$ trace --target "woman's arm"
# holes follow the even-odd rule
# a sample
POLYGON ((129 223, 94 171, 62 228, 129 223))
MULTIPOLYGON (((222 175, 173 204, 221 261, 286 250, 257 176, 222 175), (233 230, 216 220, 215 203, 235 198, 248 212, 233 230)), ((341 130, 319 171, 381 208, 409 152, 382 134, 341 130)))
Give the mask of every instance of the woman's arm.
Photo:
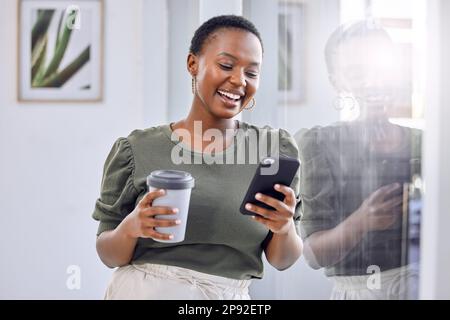
POLYGON ((295 225, 293 218, 296 204, 296 199, 294 191, 290 187, 281 185, 275 185, 274 188, 285 195, 284 202, 269 196, 261 194, 256 194, 256 199, 274 208, 276 210, 270 210, 256 206, 251 204, 247 204, 246 208, 260 215, 252 218, 265 225, 272 231, 273 235, 266 247, 265 252, 267 259, 272 266, 279 270, 284 270, 291 266, 301 256, 303 247, 301 238, 297 235, 295 225))
POLYGON ((105 265, 111 268, 120 267, 130 263, 137 242, 137 238, 130 237, 125 231, 124 222, 122 222, 116 229, 103 232, 97 237, 96 246, 97 252, 100 258, 105 265))
POLYGON ((331 266, 343 260, 356 245, 361 242, 367 232, 385 230, 391 227, 397 220, 401 214, 402 196, 397 194, 401 187, 401 184, 391 184, 380 188, 371 194, 361 205, 356 211, 352 213, 349 217, 332 229, 314 232, 305 241, 305 247, 304 249, 305 257, 311 267, 317 269, 321 267, 326 267, 331 266))
POLYGON ((111 268, 118 267, 129 264, 132 258, 138 238, 150 238, 162 240, 168 240, 172 239, 172 235, 160 233, 155 231, 154 227, 171 227, 180 224, 180 221, 173 219, 156 219, 154 215, 174 215, 178 209, 164 206, 151 206, 152 202, 155 198, 165 195, 165 190, 159 189, 148 193, 142 198, 134 210, 122 220, 122 221, 114 230, 106 231, 100 234, 97 239, 96 244, 97 251, 100 258, 104 264, 111 268))
POLYGON ((343 259, 362 239, 364 235, 363 231, 352 216, 351 216, 332 229, 314 232, 304 240, 304 251, 305 259, 310 267, 317 269, 334 265, 343 259))
POLYGON ((284 270, 288 268, 296 262, 301 255, 303 250, 303 244, 301 239, 296 232, 294 223, 292 221, 292 228, 291 226, 286 234, 274 234, 265 249, 265 254, 268 261, 272 266, 279 270, 284 270))

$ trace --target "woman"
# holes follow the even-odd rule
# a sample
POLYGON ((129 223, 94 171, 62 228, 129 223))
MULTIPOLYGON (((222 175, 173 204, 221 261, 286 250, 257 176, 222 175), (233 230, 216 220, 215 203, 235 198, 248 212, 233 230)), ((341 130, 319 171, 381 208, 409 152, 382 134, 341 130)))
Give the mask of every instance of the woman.
POLYGON ((395 89, 395 64, 393 44, 387 32, 372 19, 342 25, 331 35, 326 46, 325 55, 330 79, 338 94, 345 100, 353 99, 355 108, 359 108, 359 117, 352 121, 338 123, 324 127, 316 127, 299 135, 298 142, 303 168, 301 173, 302 211, 301 229, 305 244, 305 258, 314 269, 325 268, 326 275, 334 280, 332 299, 402 299, 414 297, 416 293, 417 275, 412 264, 414 257, 408 257, 407 250, 411 253, 405 227, 407 221, 403 219, 403 185, 411 182, 415 174, 420 174, 420 131, 392 124, 388 118, 388 112, 394 108, 395 89))
MULTIPOLYGON (((296 231, 296 222, 299 218, 295 211, 298 200, 298 175, 290 186, 281 186, 276 190, 285 194, 285 201, 280 201, 265 195, 259 200, 275 208, 271 211, 255 205, 249 209, 259 215, 252 219, 239 213, 239 207, 256 168, 256 163, 234 164, 207 162, 208 157, 229 156, 250 148, 248 131, 262 132, 262 128, 232 119, 243 110, 254 107, 254 96, 258 88, 263 51, 260 35, 252 23, 241 17, 229 15, 215 17, 207 21, 195 32, 187 59, 187 68, 192 78, 193 99, 190 111, 186 118, 173 123, 134 131, 126 138, 118 138, 105 162, 101 194, 92 217, 100 222, 97 241, 97 251, 102 261, 109 267, 118 267, 107 290, 105 299, 249 299, 248 288, 251 278, 261 278, 263 274, 262 251, 270 264, 280 270, 286 269, 298 259, 302 251, 302 243, 296 231), (171 235, 157 232, 154 228, 173 226, 180 222, 173 219, 155 219, 155 215, 173 214, 175 208, 152 206, 152 200, 165 194, 163 189, 147 193, 146 176, 155 169, 175 169, 190 172, 195 179, 195 187, 192 191, 185 240, 180 243, 162 243, 155 240, 169 240, 171 235), (223 133, 215 152, 208 152, 210 142, 203 139, 207 129, 223 133), (182 148, 184 160, 188 157, 192 161, 173 161, 174 147, 182 148), (230 136, 229 131, 238 132, 230 136), (239 133, 244 139, 237 139, 239 133)), ((271 155, 278 153, 298 158, 298 150, 292 137, 285 130, 263 127, 270 133, 277 132, 279 140, 270 144, 271 155)), ((266 136, 260 135, 257 146, 269 141, 266 136)))

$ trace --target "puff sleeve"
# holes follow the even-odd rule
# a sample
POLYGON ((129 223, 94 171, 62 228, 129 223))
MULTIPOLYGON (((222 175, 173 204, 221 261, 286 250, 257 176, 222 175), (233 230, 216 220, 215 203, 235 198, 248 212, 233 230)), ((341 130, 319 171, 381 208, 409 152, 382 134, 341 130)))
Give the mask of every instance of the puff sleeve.
MULTIPOLYGON (((296 142, 289 132, 283 129, 279 129, 280 141, 280 154, 294 158, 299 159, 299 150, 296 142)), ((296 196, 296 207, 294 216, 294 220, 296 228, 298 234, 300 234, 300 220, 301 216, 300 203, 301 203, 300 198, 300 168, 296 174, 290 186, 293 189, 296 196)))
POLYGON ((302 214, 300 227, 302 238, 306 238, 316 231, 326 230, 332 228, 336 225, 335 209, 335 185, 330 164, 325 151, 327 145, 328 138, 324 137, 325 133, 319 128, 313 128, 301 134, 298 138, 298 142, 301 164, 301 179, 300 183, 301 195, 301 208, 302 214))
POLYGON ((135 203, 139 193, 134 184, 133 178, 134 176, 134 166, 133 153, 129 141, 125 138, 118 138, 115 142, 105 161, 101 183, 100 196, 95 203, 95 208, 92 217, 99 222, 97 237, 104 231, 115 229, 126 216, 134 209, 135 203))

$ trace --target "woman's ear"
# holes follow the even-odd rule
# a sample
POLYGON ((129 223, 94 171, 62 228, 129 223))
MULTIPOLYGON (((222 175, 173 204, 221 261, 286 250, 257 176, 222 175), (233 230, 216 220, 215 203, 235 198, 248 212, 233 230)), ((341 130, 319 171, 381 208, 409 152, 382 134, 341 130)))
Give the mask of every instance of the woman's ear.
POLYGON ((329 74, 328 77, 330 83, 333 87, 335 90, 339 91, 338 89, 338 85, 337 81, 336 76, 335 76, 331 74, 329 74))
POLYGON ((198 58, 195 54, 191 53, 189 53, 187 59, 187 68, 192 77, 194 77, 197 75, 198 71, 198 58))
POLYGON ((348 91, 348 89, 342 78, 341 78, 338 76, 331 74, 328 75, 329 81, 337 93, 338 92, 344 92, 348 91))

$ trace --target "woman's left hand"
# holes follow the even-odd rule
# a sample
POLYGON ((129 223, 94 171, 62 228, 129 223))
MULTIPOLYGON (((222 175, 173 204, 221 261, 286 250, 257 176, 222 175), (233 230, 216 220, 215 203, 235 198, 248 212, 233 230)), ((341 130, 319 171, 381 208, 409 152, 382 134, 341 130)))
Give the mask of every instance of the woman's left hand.
POLYGON ((264 208, 248 203, 246 205, 246 209, 260 215, 258 216, 252 216, 254 220, 258 221, 266 226, 275 234, 287 234, 294 224, 293 218, 296 204, 296 199, 294 191, 288 186, 276 184, 273 188, 277 191, 283 193, 285 196, 284 202, 272 197, 259 193, 256 194, 255 198, 260 201, 274 208, 274 210, 264 208))

